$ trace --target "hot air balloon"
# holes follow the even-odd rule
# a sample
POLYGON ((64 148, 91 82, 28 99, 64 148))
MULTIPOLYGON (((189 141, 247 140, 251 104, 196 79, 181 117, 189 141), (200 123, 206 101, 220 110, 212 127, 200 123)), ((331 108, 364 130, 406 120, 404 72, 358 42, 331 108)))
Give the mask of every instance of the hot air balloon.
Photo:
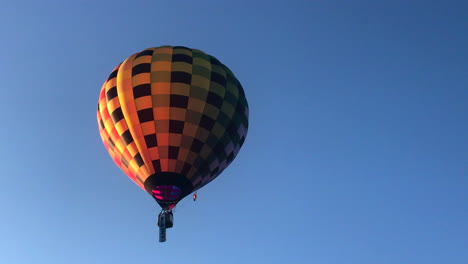
POLYGON ((127 58, 115 68, 104 83, 100 92, 97 115, 99 131, 105 147, 116 164, 131 180, 153 197, 162 209, 158 219, 160 230, 160 243, 165 241, 166 228, 172 227, 173 223, 172 209, 179 201, 212 181, 234 160, 245 140, 248 128, 248 106, 244 91, 240 83, 230 69, 214 57, 199 50, 180 46, 162 46, 146 49, 127 58))

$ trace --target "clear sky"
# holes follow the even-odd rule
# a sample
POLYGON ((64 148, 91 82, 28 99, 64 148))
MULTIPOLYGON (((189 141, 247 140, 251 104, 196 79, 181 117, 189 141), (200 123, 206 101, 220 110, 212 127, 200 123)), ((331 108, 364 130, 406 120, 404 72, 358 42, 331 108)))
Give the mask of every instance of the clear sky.
POLYGON ((0 202, 0 263, 69 264, 100 263, 215 263, 426 264, 468 264, 468 22, 466 1, 424 1, 420 0, 364 1, 222 0, 132 1, 3 0, 0 4, 1 151, 0 202), (175 212, 175 227, 168 230, 168 242, 159 244, 156 222, 159 207, 152 198, 130 181, 113 163, 99 138, 96 117, 98 95, 102 84, 114 67, 128 56, 143 49, 162 45, 181 45, 200 49, 217 57, 232 70, 243 84, 250 107, 250 127, 247 139, 237 158, 221 176, 200 191, 198 201, 184 200, 175 212))

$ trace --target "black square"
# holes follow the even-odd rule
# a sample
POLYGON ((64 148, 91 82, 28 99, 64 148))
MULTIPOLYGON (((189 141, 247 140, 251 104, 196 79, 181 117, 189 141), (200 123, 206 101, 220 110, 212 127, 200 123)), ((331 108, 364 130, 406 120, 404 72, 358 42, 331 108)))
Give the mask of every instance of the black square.
POLYGON ((133 87, 133 91, 134 97, 135 99, 140 97, 147 96, 151 95, 151 85, 149 84, 143 84, 133 87))
POLYGON ((116 97, 117 97, 118 93, 117 95, 117 89, 115 86, 113 87, 107 91, 106 96, 107 101, 109 101, 116 97))
POLYGON ((240 87, 241 87, 239 82, 235 76, 232 76, 234 75, 228 73, 227 76, 227 81, 232 83, 239 88, 240 87))
POLYGON ((152 55, 154 51, 155 50, 150 49, 146 49, 148 50, 145 50, 141 52, 137 55, 136 55, 135 59, 136 58, 144 56, 152 55))
POLYGON ((220 74, 216 72, 212 72, 211 75, 211 80, 214 82, 218 83, 224 87, 225 85, 226 87, 226 78, 220 74))
POLYGON ((145 141, 147 146, 147 148, 156 147, 157 145, 157 139, 156 134, 152 134, 144 136, 145 141))
POLYGON ((169 120, 156 120, 155 123, 155 128, 157 133, 169 133, 169 120))
POLYGON ((216 156, 220 156, 224 154, 225 153, 225 149, 224 145, 220 142, 214 147, 213 152, 214 152, 216 156))
POLYGON ((152 163, 153 167, 155 171, 155 173, 161 172, 161 167, 160 160, 153 160, 152 163))
POLYGON ((195 153, 199 153, 204 144, 199 140, 195 138, 194 139, 191 146, 190 150, 195 153))
POLYGON ((143 160, 139 152, 138 154, 136 154, 133 158, 136 162, 139 167, 143 166, 144 164, 143 160))
POLYGON ((195 86, 191 86, 190 88, 190 92, 189 96, 190 98, 194 98, 198 99, 202 101, 206 101, 206 99, 208 92, 206 89, 199 87, 195 86))
POLYGON ((184 49, 190 51, 191 51, 193 50, 189 48, 184 46, 175 46, 173 47, 174 51, 176 49, 184 49))
POLYGON ((211 118, 205 115, 202 115, 199 125, 204 128, 208 130, 210 132, 213 127, 215 122, 216 121, 211 118))
POLYGON ((243 104, 239 102, 236 107, 236 112, 241 113, 245 113, 246 109, 246 106, 243 104))
POLYGON ((231 120, 223 111, 220 111, 217 118, 217 122, 224 127, 228 126, 231 120))
POLYGON ((122 164, 126 167, 128 168, 129 163, 123 155, 121 158, 121 160, 122 164))
POLYGON ((132 76, 134 76, 141 73, 150 73, 151 71, 151 63, 143 63, 133 66, 132 71, 132 76))
POLYGON ((232 152, 228 155, 227 160, 228 163, 233 161, 234 157, 234 152, 232 152))
POLYGON ((205 168, 206 171, 206 164, 205 160, 200 157, 197 157, 194 162, 193 165, 198 169, 198 173, 202 174, 202 173, 205 168))
POLYGON ((208 176, 209 176, 210 172, 210 170, 207 163, 205 161, 204 163, 200 165, 198 171, 200 175, 204 178, 208 176))
POLYGON ((217 172, 218 174, 219 169, 218 165, 214 170, 211 171, 210 176, 215 176, 216 174, 217 172))
POLYGON ((239 143, 239 145, 243 145, 243 143, 244 143, 246 138, 244 134, 243 136, 241 136, 239 143))
POLYGON ((111 117, 114 123, 114 124, 118 122, 124 118, 124 116, 121 108, 120 107, 116 109, 112 112, 111 117))
POLYGON ((146 109, 145 109, 137 111, 137 112, 139 119, 140 123, 142 123, 152 121, 154 120, 153 110, 152 108, 148 108, 146 109))
POLYGON ((229 103, 234 106, 236 105, 238 101, 238 97, 236 97, 233 93, 228 90, 226 90, 225 97, 224 96, 224 101, 225 101, 229 103))
POLYGON ((110 149, 113 150, 114 150, 115 146, 115 144, 111 138, 108 138, 108 144, 110 149))
POLYGON ((188 96, 173 94, 171 94, 170 97, 170 107, 187 108, 188 104, 188 96))
POLYGON ((221 62, 217 59, 213 57, 210 56, 210 60, 211 64, 221 66, 223 66, 221 62))
POLYGON ((171 82, 178 83, 182 83, 189 84, 190 86, 191 82, 191 74, 186 72, 178 71, 174 71, 172 72, 171 73, 171 82))
POLYGON ((172 58, 172 62, 185 62, 191 64, 193 63, 193 58, 191 56, 184 54, 173 54, 172 58))
POLYGON ((226 133, 230 135, 234 135, 233 134, 237 133, 237 127, 232 121, 226 128, 225 134, 226 133))
POLYGON ((100 128, 102 129, 106 128, 105 127, 104 123, 102 119, 100 119, 99 122, 100 128))
POLYGON ((213 148, 215 145, 219 143, 219 141, 217 137, 213 134, 210 134, 205 142, 206 142, 207 145, 213 148))
POLYGON ((184 163, 184 165, 181 171, 181 173, 183 176, 187 176, 188 173, 191 167, 191 165, 187 163, 184 163))
POLYGON ((182 134, 184 129, 184 123, 183 121, 175 120, 169 120, 169 132, 171 133, 175 133, 182 134))
POLYGON ((169 146, 168 151, 168 158, 171 159, 176 159, 178 158, 179 148, 180 147, 173 146, 169 146))
POLYGON ((132 141, 133 143, 133 138, 130 132, 130 130, 126 130, 121 136, 121 137, 126 145, 129 145, 132 141))
POLYGON ((206 102, 217 107, 217 108, 221 108, 223 102, 223 98, 215 93, 211 92, 208 92, 208 94, 206 102))
POLYGON ((200 121, 202 113, 190 110, 187 110, 186 112, 185 121, 188 123, 190 123, 198 126, 200 121))
POLYGON ((107 80, 108 81, 116 77, 117 77, 118 71, 120 69, 117 69, 113 71, 109 76, 107 80))

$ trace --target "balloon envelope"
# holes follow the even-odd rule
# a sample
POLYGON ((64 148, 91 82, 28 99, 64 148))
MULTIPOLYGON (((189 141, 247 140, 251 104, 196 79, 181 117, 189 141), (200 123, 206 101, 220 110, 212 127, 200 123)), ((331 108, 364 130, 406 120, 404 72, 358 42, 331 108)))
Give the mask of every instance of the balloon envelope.
POLYGON ((114 69, 102 87, 99 98, 97 116, 100 134, 106 148, 116 164, 139 186, 152 195, 163 208, 171 208, 184 197, 204 186, 218 176, 235 158, 244 142, 248 128, 248 106, 242 86, 230 69, 214 57, 199 50, 178 46, 162 46, 144 50, 129 57, 114 69))

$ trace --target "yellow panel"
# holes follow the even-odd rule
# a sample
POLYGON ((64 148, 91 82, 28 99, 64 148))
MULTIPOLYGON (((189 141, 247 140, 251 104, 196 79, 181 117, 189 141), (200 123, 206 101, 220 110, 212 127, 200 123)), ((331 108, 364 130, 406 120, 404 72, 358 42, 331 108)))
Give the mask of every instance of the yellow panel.
POLYGON ((170 83, 171 81, 171 72, 169 71, 154 71, 150 73, 152 83, 157 82, 165 82, 170 83))
POLYGON ((138 150, 136 146, 135 142, 133 142, 127 146, 127 148, 132 157, 136 155, 138 152, 138 150))
POLYGON ((157 54, 163 53, 168 54, 172 54, 173 50, 173 48, 168 46, 169 47, 162 47, 155 49, 154 53, 157 54))
POLYGON ((219 139, 221 138, 225 131, 226 130, 225 127, 220 124, 221 123, 216 122, 213 127, 212 132, 211 130, 212 134, 213 134, 219 139))
POLYGON ((205 160, 206 160, 211 153, 212 153, 212 151, 211 147, 209 147, 206 143, 202 148, 200 152, 200 157, 205 160))
MULTIPOLYGON (((159 133, 158 132, 157 137, 158 146, 169 146, 169 133, 159 133)), ((160 154, 162 154, 161 152, 160 154)))
POLYGON ((119 139, 115 140, 114 139, 115 147, 120 151, 118 152, 123 153, 125 149, 125 145, 123 141, 119 139))
POLYGON ((111 129, 112 129, 114 125, 112 120, 113 119, 109 118, 105 121, 104 122, 105 127, 108 132, 109 133, 111 129))
POLYGON ((223 98, 224 98, 226 89, 221 85, 217 84, 219 83, 212 82, 210 88, 210 92, 211 92, 215 93, 223 98))
POLYGON ((194 162, 198 156, 198 154, 191 151, 188 152, 188 153, 186 162, 192 165, 193 165, 194 162))
POLYGON ((190 56, 192 56, 192 51, 190 50, 178 48, 177 48, 172 51, 176 54, 184 54, 190 56))
POLYGON ((187 172, 187 177, 190 179, 194 178, 195 175, 197 170, 196 169, 195 167, 191 167, 188 173, 187 172))
POLYGON ((221 111, 226 114, 229 118, 233 118, 232 117, 235 111, 234 107, 229 103, 227 103, 225 102, 222 106, 222 107, 221 111))
POLYGON ((168 159, 160 159, 161 169, 161 171, 169 171, 168 166, 168 159))
POLYGON ((175 172, 181 174, 182 170, 184 166, 184 162, 179 159, 176 161, 175 172))
POLYGON ((189 123, 185 123, 184 126, 183 134, 189 136, 193 138, 196 134, 197 129, 198 131, 198 125, 191 124, 189 123))
POLYGON ((115 124, 115 127, 119 135, 122 135, 126 130, 127 132, 128 128, 126 124, 125 120, 121 120, 115 124))
POLYGON ((122 110, 129 127, 130 131, 134 138, 136 146, 139 151, 143 161, 149 172, 149 173, 154 174, 154 169, 152 165, 148 150, 146 149, 146 145, 143 138, 143 134, 140 126, 138 125, 139 121, 133 96, 132 69, 132 62, 136 55, 134 54, 123 62, 117 76, 117 87, 122 110))
POLYGON ((156 131, 155 127, 154 122, 146 122, 141 124, 141 127, 143 135, 148 135, 156 133, 156 131))
POLYGON ((104 89, 109 89, 116 86, 117 80, 117 78, 113 77, 115 78, 110 79, 105 82, 105 84, 107 88, 104 89))
POLYGON ((135 175, 139 167, 135 160, 136 159, 132 159, 129 164, 129 168, 131 168, 131 170, 135 172, 135 175))
POLYGON ((182 136, 181 134, 171 133, 169 135, 169 145, 171 146, 175 146, 179 147, 180 145, 180 141, 181 143, 182 136))
POLYGON ((100 135, 102 140, 104 144, 105 145, 107 146, 108 145, 107 142, 108 138, 109 138, 107 133, 106 130, 102 129, 100 129, 100 135))
POLYGON ((155 123, 155 125, 157 133, 169 133, 169 120, 156 120, 155 123))
POLYGON ((153 56, 147 55, 143 55, 145 56, 141 56, 134 59, 133 66, 138 65, 144 63, 151 63, 152 57, 153 56))
POLYGON ((189 136, 184 134, 182 136, 180 147, 183 148, 190 149, 191 145, 192 147, 193 140, 193 136, 189 136))
POLYGON ((189 98, 188 103, 187 109, 190 110, 195 111, 193 112, 203 113, 204 108, 206 103, 205 102, 195 98, 189 98))
POLYGON ((214 64, 212 64, 211 67, 212 67, 211 70, 213 72, 215 72, 221 75, 225 78, 226 78, 226 70, 225 72, 224 67, 214 64))
POLYGON ((104 99, 99 101, 99 107, 100 111, 101 111, 107 107, 106 101, 105 98, 104 99))
POLYGON ((107 106, 109 113, 111 113, 116 109, 120 107, 120 105, 118 97, 116 97, 111 100, 107 102, 107 106))
POLYGON ((178 160, 186 161, 185 160, 187 159, 189 152, 190 151, 184 148, 179 148, 178 160))
POLYGON ((150 96, 142 96, 144 97, 140 97, 136 99, 135 98, 135 103, 137 110, 145 109, 150 108, 152 108, 152 97, 150 96))
POLYGON ((219 113, 219 109, 216 107, 210 104, 206 104, 204 110, 203 109, 203 114, 208 116, 215 120, 217 119, 219 113))
POLYGON ((170 94, 171 84, 170 82, 152 82, 151 85, 151 89, 153 90, 150 92, 154 95, 159 94, 170 94))
MULTIPOLYGON (((148 171, 147 166, 142 166, 141 168, 140 166, 138 173, 137 171, 137 175, 139 175, 139 178, 142 179, 142 183, 144 183, 144 181, 152 174, 148 171)), ((142 187, 144 190, 143 184, 142 187)))
POLYGON ((169 120, 170 118, 170 114, 169 116, 170 111, 170 107, 155 107, 153 111, 155 120, 169 120))
POLYGON ((171 66, 172 62, 170 61, 153 61, 152 64, 151 70, 154 72, 159 71, 163 71, 170 72, 171 70, 171 66))
POLYGON ((134 155, 131 155, 131 154, 128 150, 127 148, 122 154, 123 157, 128 161, 132 160, 134 155))
POLYGON ((209 131, 201 127, 199 127, 196 134, 196 138, 201 141, 204 142, 206 141, 210 133, 209 131))
POLYGON ((191 85, 200 87, 201 88, 207 89, 207 91, 210 86, 210 80, 207 78, 203 76, 197 75, 192 75, 191 85))
POLYGON ((190 64, 186 62, 173 62, 171 71, 179 71, 186 72, 191 74, 192 72, 192 64, 190 64))
POLYGON ((153 147, 148 149, 152 160, 158 160, 160 157, 158 147, 153 147))
POLYGON ((237 98, 239 97, 239 88, 237 86, 230 82, 228 82, 226 86, 226 89, 230 92, 237 98))
POLYGON ((171 171, 175 171, 176 165, 176 160, 170 159, 168 161, 168 170, 171 171))
POLYGON ((211 66, 212 66, 210 62, 205 59, 197 57, 194 57, 193 60, 193 64, 195 65, 199 65, 206 68, 211 71, 211 66))
POLYGON ((172 83, 170 87, 171 94, 175 94, 189 96, 190 92, 190 88, 191 86, 187 84, 181 83, 172 83))
POLYGON ((186 114, 187 110, 183 108, 171 107, 170 110, 170 116, 171 120, 174 120, 185 121, 186 114))
MULTIPOLYGON (((151 73, 141 73, 134 76, 133 75, 132 82, 132 88, 139 85, 145 84, 149 84, 150 82, 151 73)), ((133 95, 133 90, 132 93, 133 95)))
POLYGON ((152 104, 155 108, 158 107, 169 107, 170 105, 170 95, 168 94, 158 94, 156 95, 152 95, 152 104))

